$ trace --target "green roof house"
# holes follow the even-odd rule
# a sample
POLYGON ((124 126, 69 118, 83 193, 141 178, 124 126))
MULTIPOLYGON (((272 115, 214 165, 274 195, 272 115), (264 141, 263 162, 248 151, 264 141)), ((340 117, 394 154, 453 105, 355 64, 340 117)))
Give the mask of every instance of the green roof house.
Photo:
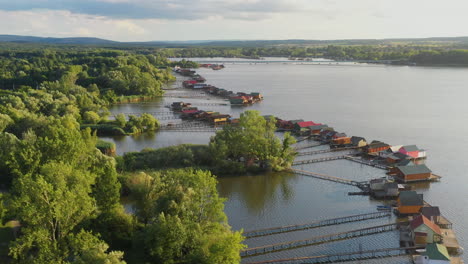
POLYGON ((426 246, 426 252, 416 258, 415 261, 416 264, 449 264, 450 262, 450 257, 448 253, 447 248, 441 244, 431 243, 426 246))

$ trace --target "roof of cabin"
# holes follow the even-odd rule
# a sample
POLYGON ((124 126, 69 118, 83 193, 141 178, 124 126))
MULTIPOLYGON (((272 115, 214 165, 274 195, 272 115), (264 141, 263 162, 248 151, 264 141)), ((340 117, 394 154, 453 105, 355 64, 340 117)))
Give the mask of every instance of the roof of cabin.
POLYGON ((418 215, 411 221, 410 226, 413 230, 417 228, 423 224, 430 228, 431 230, 440 235, 441 233, 440 227, 436 224, 423 215, 418 215))
POLYGON ((328 125, 318 124, 320 125, 315 125, 309 126, 309 129, 314 130, 318 130, 324 128, 328 127, 326 126, 328 125))
POLYGON ((431 173, 432 171, 424 164, 418 164, 420 165, 402 166, 397 166, 398 169, 405 175, 409 175, 425 173, 431 173))
POLYGON ((427 206, 429 207, 425 207, 421 208, 421 214, 427 217, 435 216, 439 216, 441 215, 440 212, 439 207, 435 206, 427 206))
POLYGON ((407 151, 410 152, 415 151, 419 151, 419 148, 415 145, 409 145, 401 147, 403 148, 407 151))
POLYGON ((372 141, 368 146, 371 148, 388 147, 389 147, 391 146, 383 142, 374 140, 375 141, 372 141))
POLYGON ((424 205, 424 202, 421 194, 416 193, 416 191, 401 191, 399 195, 400 203, 405 206, 420 206, 424 205))
POLYGON ((302 122, 297 122, 297 125, 302 128, 309 127, 314 125, 318 125, 312 121, 304 121, 302 122))
POLYGON ((366 141, 365 140, 365 138, 356 136, 352 136, 351 139, 352 142, 354 143, 358 143, 362 140, 366 141))
POLYGON ((426 252, 423 253, 423 255, 427 256, 432 260, 445 260, 450 261, 450 257, 446 247, 440 244, 435 243, 431 243, 426 246, 426 252))
POLYGON ((295 124, 300 122, 304 122, 304 120, 302 119, 299 119, 295 120, 290 120, 291 123, 295 124))

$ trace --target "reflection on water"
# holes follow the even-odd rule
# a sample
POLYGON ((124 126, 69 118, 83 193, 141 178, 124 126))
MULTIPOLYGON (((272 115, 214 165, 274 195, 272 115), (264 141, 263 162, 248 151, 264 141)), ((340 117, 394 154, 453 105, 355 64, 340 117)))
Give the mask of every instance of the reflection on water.
POLYGON ((221 196, 231 200, 235 196, 242 200, 242 204, 246 205, 250 214, 257 214, 264 210, 267 204, 279 200, 287 201, 293 198, 294 194, 294 190, 291 185, 291 181, 297 180, 297 176, 295 174, 282 172, 280 173, 271 173, 259 175, 237 177, 223 177, 219 179, 218 189, 221 196))
POLYGON ((430 189, 431 185, 437 184, 439 183, 423 182, 416 182, 418 183, 413 183, 409 184, 412 188, 414 190, 418 192, 428 191, 430 189))

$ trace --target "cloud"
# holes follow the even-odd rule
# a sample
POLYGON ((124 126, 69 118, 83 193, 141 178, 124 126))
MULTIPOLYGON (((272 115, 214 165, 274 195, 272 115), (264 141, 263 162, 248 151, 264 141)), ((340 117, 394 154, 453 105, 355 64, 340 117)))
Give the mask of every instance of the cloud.
POLYGON ((9 34, 58 37, 90 36, 123 41, 184 40, 231 39, 327 39, 424 37, 439 36, 459 36, 468 35, 466 10, 468 9, 468 0, 446 0, 442 3, 438 0, 259 0, 98 0, 64 0, 60 1, 44 0, 0 0, 0 34, 9 34))
POLYGON ((113 40, 125 37, 128 39, 140 39, 148 34, 147 30, 133 20, 123 19, 111 19, 103 17, 79 14, 74 14, 69 11, 51 10, 13 11, 0 11, 0 31, 4 34, 12 34, 38 36, 59 37, 70 37, 83 36, 107 38, 113 40))
POLYGON ((188 20, 197 20, 212 16, 225 17, 230 19, 249 20, 260 20, 272 14, 280 13, 303 12, 310 6, 311 1, 305 0, 82 0, 80 1, 74 0, 0 0, 0 10, 11 11, 20 11, 40 9, 57 10, 66 10, 76 14, 84 14, 102 16, 111 18, 126 19, 165 19, 188 20))

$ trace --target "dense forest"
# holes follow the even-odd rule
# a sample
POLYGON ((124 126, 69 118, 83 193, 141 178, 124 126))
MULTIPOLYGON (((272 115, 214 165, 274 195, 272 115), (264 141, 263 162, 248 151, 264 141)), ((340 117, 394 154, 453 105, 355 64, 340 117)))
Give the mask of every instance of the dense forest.
POLYGON ((162 85, 173 79, 169 69, 176 64, 155 53, 151 54, 100 48, 35 48, 7 47, 0 50, 0 139, 2 147, 0 151, 0 263, 7 263, 200 263, 236 263, 240 262, 239 251, 243 248, 241 232, 232 232, 223 210, 223 199, 218 196, 215 177, 210 172, 191 168, 154 168, 150 170, 118 172, 116 159, 97 150, 105 144, 96 138, 96 125, 122 129, 122 133, 138 133, 156 129, 160 123, 150 115, 132 116, 118 116, 110 122, 107 106, 120 100, 142 96, 161 96, 162 85), (120 202, 121 196, 131 196, 135 204, 134 215, 127 214, 120 202))

